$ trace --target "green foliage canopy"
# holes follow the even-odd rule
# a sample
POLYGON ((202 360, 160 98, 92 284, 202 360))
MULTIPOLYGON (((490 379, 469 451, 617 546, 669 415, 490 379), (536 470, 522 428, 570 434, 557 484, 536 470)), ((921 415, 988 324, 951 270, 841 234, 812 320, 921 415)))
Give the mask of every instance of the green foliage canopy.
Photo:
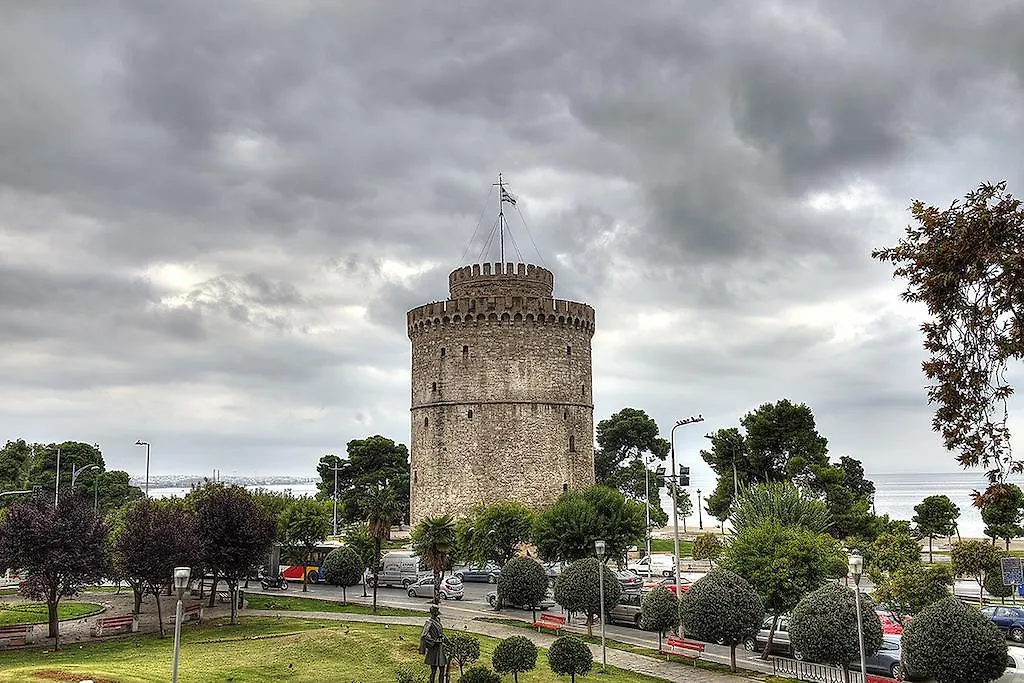
POLYGON ((898 568, 882 579, 876 586, 874 594, 879 602, 899 617, 918 614, 926 607, 951 595, 951 588, 954 582, 953 569, 948 565, 928 565, 918 562, 913 564, 898 568))
POLYGON ((1007 646, 1004 636, 994 624, 974 607, 967 605, 954 597, 947 597, 927 607, 905 625, 902 635, 902 651, 904 661, 911 672, 932 678, 939 683, 986 683, 1000 677, 1006 668, 1007 658, 1007 646))
POLYGON ((588 646, 579 638, 572 636, 563 636, 558 638, 553 642, 548 651, 548 658, 549 666, 556 675, 569 675, 574 682, 577 675, 585 676, 592 668, 593 662, 593 656, 588 646))
MULTIPOLYGON (((855 591, 838 583, 829 583, 806 595, 795 607, 789 619, 789 633, 793 648, 811 660, 848 668, 850 663, 859 660, 860 651, 855 591)), ((865 655, 870 656, 877 652, 883 642, 881 622, 876 615, 874 602, 868 595, 861 595, 860 608, 865 655)))
POLYGON ((647 462, 656 461, 664 462, 669 453, 670 447, 668 440, 660 437, 657 423, 642 410, 634 408, 624 408, 609 418, 599 421, 596 429, 595 470, 597 484, 619 490, 632 500, 645 503, 645 495, 649 495, 652 522, 658 526, 668 522, 668 516, 661 506, 660 488, 652 475, 647 475, 647 462))
POLYGON ((521 556, 509 560, 503 567, 497 581, 497 589, 503 601, 511 605, 522 606, 527 605, 534 606, 541 602, 547 594, 548 586, 548 579, 542 564, 531 558, 521 556))
POLYGON ((343 587, 343 601, 347 601, 347 588, 361 583, 364 569, 363 561, 357 552, 350 547, 342 546, 329 552, 322 563, 321 569, 326 583, 343 587))
POLYGON ((452 515, 444 515, 425 518, 419 522, 410 535, 413 550, 425 565, 433 571, 434 577, 434 602, 438 603, 440 599, 440 586, 441 574, 449 565, 455 550, 456 543, 455 532, 455 523, 452 515))
POLYGON ((534 522, 534 512, 517 501, 501 501, 488 505, 478 506, 471 511, 469 516, 459 521, 457 525, 457 544, 459 556, 468 563, 481 565, 490 560, 503 565, 517 555, 520 545, 530 540, 534 522))
POLYGON ((732 672, 736 670, 735 647, 757 633, 764 619, 765 611, 762 599, 748 582, 738 575, 725 569, 717 568, 696 581, 683 594, 680 602, 682 622, 686 631, 694 634, 706 641, 723 643, 730 647, 732 672))
POLYGON ((512 673, 514 682, 518 683, 518 674, 535 669, 538 653, 536 645, 528 638, 524 636, 511 636, 500 641, 492 653, 492 666, 497 673, 512 673))
POLYGON ((789 482, 770 482, 752 486, 744 491, 734 505, 730 518, 734 530, 738 532, 769 520, 774 520, 784 526, 800 526, 814 533, 825 533, 832 524, 832 517, 824 503, 789 482))
POLYGON ((604 608, 607 613, 617 604, 622 592, 622 587, 615 574, 595 557, 590 557, 574 561, 557 577, 554 588, 554 600, 568 612, 584 614, 587 618, 588 633, 590 632, 594 619, 601 611, 601 596, 599 582, 598 567, 603 572, 604 594, 604 608))
POLYGON ((399 509, 400 519, 408 520, 409 510, 410 476, 409 454, 406 446, 378 434, 364 439, 353 439, 346 444, 347 455, 344 459, 330 454, 318 463, 317 472, 321 479, 318 488, 321 496, 330 500, 334 493, 335 467, 339 468, 337 474, 339 516, 350 522, 363 519, 363 500, 370 491, 377 488, 390 488, 394 493, 399 509))
POLYGON ((646 530, 646 516, 644 506, 607 487, 595 486, 583 491, 570 491, 564 494, 552 505, 537 515, 533 533, 533 537, 539 556, 545 560, 571 561, 593 556, 595 539, 605 539, 608 558, 619 559, 625 557, 628 548, 643 541, 646 530))
POLYGON ((659 632, 659 638, 667 631, 676 627, 680 622, 680 612, 679 601, 674 592, 665 587, 659 585, 642 597, 641 604, 641 610, 640 629, 647 631, 659 632))

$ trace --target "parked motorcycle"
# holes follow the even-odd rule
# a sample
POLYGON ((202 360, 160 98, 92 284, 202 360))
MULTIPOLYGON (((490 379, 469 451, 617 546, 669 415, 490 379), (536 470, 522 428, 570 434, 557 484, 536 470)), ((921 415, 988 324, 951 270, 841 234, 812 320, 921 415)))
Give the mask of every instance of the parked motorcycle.
POLYGON ((279 589, 283 591, 288 589, 288 581, 281 574, 276 577, 262 577, 260 581, 263 590, 275 589, 279 589))

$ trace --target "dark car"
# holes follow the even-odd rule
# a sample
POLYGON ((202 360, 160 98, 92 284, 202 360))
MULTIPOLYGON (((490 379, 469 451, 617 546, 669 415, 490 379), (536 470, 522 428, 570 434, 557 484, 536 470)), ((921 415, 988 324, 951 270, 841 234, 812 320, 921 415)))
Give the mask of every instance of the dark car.
MULTIPOLYGON (((899 680, 919 680, 916 676, 905 669, 905 665, 901 660, 901 636, 893 634, 885 634, 882 644, 877 653, 865 657, 865 664, 868 673, 882 676, 899 680)), ((850 664, 850 670, 860 671, 859 661, 855 661, 850 664)))
POLYGON ((465 582, 484 582, 494 584, 501 572, 501 567, 493 562, 489 562, 481 566, 457 566, 453 571, 453 575, 465 582))
POLYGON ((979 610, 994 623, 1007 637, 1016 642, 1024 642, 1024 608, 999 605, 989 605, 979 610))
POLYGON ((625 591, 639 592, 643 586, 644 582, 642 577, 634 571, 628 570, 620 570, 616 572, 617 578, 625 591))

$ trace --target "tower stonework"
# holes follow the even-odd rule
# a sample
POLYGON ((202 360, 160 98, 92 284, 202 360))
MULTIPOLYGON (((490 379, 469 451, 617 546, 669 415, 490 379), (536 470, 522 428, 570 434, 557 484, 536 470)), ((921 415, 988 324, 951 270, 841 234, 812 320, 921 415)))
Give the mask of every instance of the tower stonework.
POLYGON ((551 504, 565 490, 584 488, 594 483, 591 339, 595 330, 595 310, 585 304, 553 298, 554 273, 537 265, 486 263, 458 268, 449 275, 450 299, 413 308, 406 314, 411 347, 411 522, 437 514, 461 515, 477 504, 513 499, 535 509, 551 504))

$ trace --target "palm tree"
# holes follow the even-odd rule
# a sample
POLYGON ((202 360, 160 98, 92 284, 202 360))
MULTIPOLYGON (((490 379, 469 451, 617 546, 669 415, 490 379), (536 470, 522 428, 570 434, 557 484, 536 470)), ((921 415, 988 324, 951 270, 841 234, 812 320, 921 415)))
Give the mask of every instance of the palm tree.
POLYGON ((368 492, 364 500, 363 510, 370 532, 373 537, 373 562, 372 566, 373 584, 373 612, 376 613, 377 605, 377 594, 378 578, 381 560, 381 550, 383 542, 390 539, 391 526, 401 520, 402 512, 391 488, 379 486, 368 492))
POLYGON ((456 544, 455 524, 454 519, 451 515, 425 517, 416 527, 411 534, 412 547, 423 563, 433 570, 434 578, 434 603, 438 604, 440 600, 440 586, 441 574, 447 566, 454 552, 456 544))
POLYGON ((789 482, 774 482, 752 486, 742 491, 734 503, 729 519, 736 533, 747 527, 753 526, 766 519, 773 519, 784 525, 796 525, 801 526, 815 533, 825 533, 832 524, 832 516, 823 502, 789 482))

